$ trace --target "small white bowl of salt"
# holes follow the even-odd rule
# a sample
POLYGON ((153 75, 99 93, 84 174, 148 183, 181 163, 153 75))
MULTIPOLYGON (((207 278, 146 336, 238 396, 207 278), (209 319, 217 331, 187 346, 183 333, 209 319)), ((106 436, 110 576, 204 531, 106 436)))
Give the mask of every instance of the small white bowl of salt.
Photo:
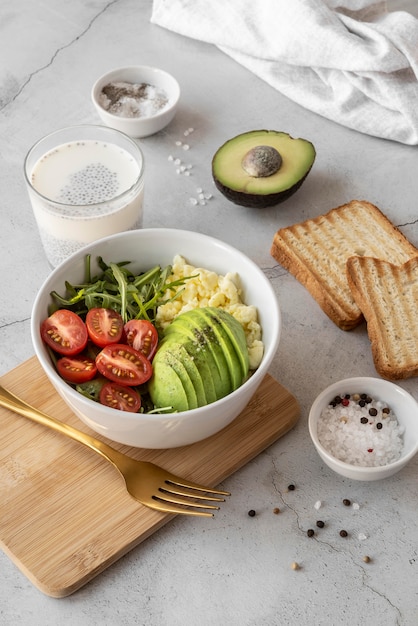
POLYGON ((157 133, 169 124, 175 116, 180 96, 180 88, 176 79, 169 73, 161 69, 148 66, 130 66, 112 70, 99 78, 93 86, 91 93, 93 103, 100 118, 105 124, 134 138, 146 137, 157 133))
POLYGON ((328 467, 337 473, 347 478, 364 481, 374 481, 389 477, 401 470, 418 453, 418 403, 411 395, 398 385, 383 379, 368 377, 353 377, 334 383, 320 393, 313 403, 309 415, 309 432, 318 454, 328 467))

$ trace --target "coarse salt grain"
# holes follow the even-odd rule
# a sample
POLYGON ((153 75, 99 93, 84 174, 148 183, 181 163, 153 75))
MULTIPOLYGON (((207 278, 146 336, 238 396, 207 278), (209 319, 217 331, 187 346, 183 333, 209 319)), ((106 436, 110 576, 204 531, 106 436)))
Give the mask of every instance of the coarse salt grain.
POLYGON ((361 406, 360 394, 342 394, 336 397, 339 401, 330 403, 322 412, 318 420, 317 430, 319 440, 322 446, 335 457, 342 461, 356 466, 373 467, 386 465, 399 459, 402 451, 404 429, 399 423, 392 411, 387 412, 388 407, 384 402, 370 398, 365 405, 361 406), (369 415, 369 409, 376 409, 376 415, 369 415), (348 404, 342 405, 341 398, 348 400, 348 404))
POLYGON ((315 502, 314 507, 317 511, 318 510, 321 508, 322 504, 322 502, 321 501, 317 501, 318 502, 315 502))

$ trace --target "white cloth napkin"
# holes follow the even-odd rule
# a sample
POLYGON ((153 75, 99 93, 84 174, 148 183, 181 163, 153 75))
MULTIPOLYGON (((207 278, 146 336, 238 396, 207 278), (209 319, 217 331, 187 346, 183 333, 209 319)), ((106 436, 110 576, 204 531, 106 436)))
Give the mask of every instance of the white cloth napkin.
POLYGON ((418 144, 418 20, 405 11, 387 12, 386 3, 369 0, 154 0, 151 22, 183 35, 213 44, 293 101, 318 114, 360 132, 412 145, 418 144))

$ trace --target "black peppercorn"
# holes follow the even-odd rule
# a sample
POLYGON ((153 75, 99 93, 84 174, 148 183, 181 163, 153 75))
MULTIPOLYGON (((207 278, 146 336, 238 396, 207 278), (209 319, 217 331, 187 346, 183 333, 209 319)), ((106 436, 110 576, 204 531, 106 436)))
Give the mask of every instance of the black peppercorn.
POLYGON ((288 490, 291 491, 295 490, 295 485, 293 484, 289 484, 288 486, 288 490))
POLYGON ((380 422, 379 422, 376 424, 376 428, 380 430, 381 428, 382 430, 383 424, 380 422))
POLYGON ((351 501, 348 499, 343 499, 343 503, 345 506, 349 506, 351 505, 351 501))
POLYGON ((318 520, 316 523, 317 527, 322 528, 326 525, 325 524, 322 520, 318 520))
POLYGON ((363 424, 367 424, 368 422, 368 418, 366 417, 361 417, 360 422, 363 424))
POLYGON ((314 536, 314 534, 315 534, 313 529, 308 529, 307 532, 307 536, 310 537, 314 536))
POLYGON ((378 412, 376 408, 370 408, 369 411, 369 415, 372 416, 376 416, 378 412))
POLYGON ((339 534, 340 534, 341 537, 347 537, 348 535, 347 531, 345 530, 341 530, 339 534))
POLYGON ((254 510, 250 510, 249 509, 248 514, 250 517, 254 517, 256 515, 256 511, 254 510))

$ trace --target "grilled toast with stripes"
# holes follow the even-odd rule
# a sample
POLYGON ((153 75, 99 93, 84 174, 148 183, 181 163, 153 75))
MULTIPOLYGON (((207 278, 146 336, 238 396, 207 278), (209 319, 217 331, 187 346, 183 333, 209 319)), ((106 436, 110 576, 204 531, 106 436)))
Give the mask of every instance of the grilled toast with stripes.
POLYGON ((360 308, 352 295, 347 279, 346 262, 352 256, 367 256, 379 258, 397 265, 401 265, 418 254, 418 250, 408 240, 377 207, 366 201, 353 200, 349 203, 333 209, 327 213, 298 224, 282 228, 275 233, 270 254, 301 283, 305 286, 322 309, 335 324, 344 330, 349 330, 361 323, 364 319, 360 308))
POLYGON ((364 315, 376 370, 384 379, 403 379, 418 375, 418 257, 414 257, 400 267, 379 259, 367 257, 351 257, 347 263, 347 274, 348 282, 354 298, 364 315))

